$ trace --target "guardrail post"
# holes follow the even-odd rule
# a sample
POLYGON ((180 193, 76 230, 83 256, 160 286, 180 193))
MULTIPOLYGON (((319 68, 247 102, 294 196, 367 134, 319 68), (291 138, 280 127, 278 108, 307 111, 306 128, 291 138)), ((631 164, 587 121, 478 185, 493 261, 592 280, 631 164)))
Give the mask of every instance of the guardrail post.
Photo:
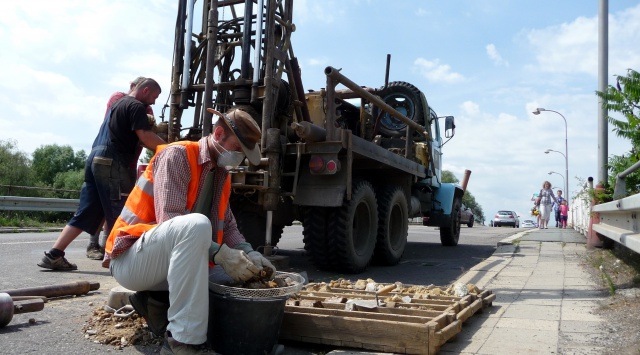
MULTIPOLYGON (((599 248, 603 246, 602 237, 598 235, 598 233, 593 230, 593 224, 597 224, 600 223, 600 213, 592 211, 593 207, 592 207, 590 213, 590 218, 588 234, 587 241, 587 249, 599 248)), ((595 192, 600 192, 604 191, 604 187, 600 182, 596 185, 595 189, 592 188, 593 180, 590 176, 589 181, 591 189, 595 192)), ((596 204, 597 202, 595 198, 596 197, 592 197, 592 206, 596 204)))

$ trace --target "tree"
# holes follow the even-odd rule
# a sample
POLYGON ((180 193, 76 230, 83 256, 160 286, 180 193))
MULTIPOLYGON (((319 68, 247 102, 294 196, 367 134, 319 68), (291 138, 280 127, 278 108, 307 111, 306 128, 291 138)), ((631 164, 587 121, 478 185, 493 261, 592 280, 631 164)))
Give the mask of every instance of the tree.
MULTIPOLYGON (((464 194, 462 199, 462 203, 473 211, 474 220, 480 222, 484 221, 484 213, 482 207, 476 202, 475 197, 471 194, 469 190, 466 190, 464 194)), ((461 181, 451 172, 447 170, 443 170, 441 175, 441 179, 443 183, 453 183, 457 184, 461 181)))
MULTIPOLYGON (((17 150, 15 141, 0 141, 0 185, 19 186, 30 186, 33 180, 33 175, 31 169, 31 162, 27 154, 17 150)), ((17 189, 13 187, 0 187, 0 194, 5 195, 15 195, 30 196, 32 192, 28 190, 17 189)))
POLYGON ((48 186, 52 186, 55 180, 56 174, 70 171, 83 170, 87 157, 85 152, 81 149, 78 153, 74 153, 72 147, 68 145, 64 146, 54 145, 44 145, 36 149, 33 154, 32 168, 35 175, 36 180, 41 182, 48 186))
MULTIPOLYGON (((605 92, 596 91, 596 95, 603 100, 603 108, 605 108, 610 112, 615 112, 621 114, 626 120, 619 120, 609 115, 607 120, 614 126, 613 130, 618 136, 629 140, 632 145, 631 150, 628 155, 615 156, 609 157, 608 170, 612 174, 607 183, 611 187, 615 185, 615 177, 620 173, 640 160, 640 73, 628 68, 626 76, 616 75, 617 79, 616 87, 609 85, 605 92)), ((636 193, 640 191, 640 172, 636 171, 626 177, 626 191, 628 195, 636 193)))

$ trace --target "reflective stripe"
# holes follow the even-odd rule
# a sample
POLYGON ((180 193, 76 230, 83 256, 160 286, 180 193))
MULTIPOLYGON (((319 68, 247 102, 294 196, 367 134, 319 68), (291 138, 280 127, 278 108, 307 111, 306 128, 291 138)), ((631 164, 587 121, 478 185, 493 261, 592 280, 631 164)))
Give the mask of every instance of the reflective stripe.
POLYGON ((128 209, 126 205, 125 206, 120 214, 120 218, 125 222, 130 225, 140 223, 147 223, 144 221, 132 211, 128 209))
POLYGON ((143 173, 138 179, 136 183, 137 186, 145 193, 152 197, 154 196, 153 191, 153 183, 146 178, 143 173))

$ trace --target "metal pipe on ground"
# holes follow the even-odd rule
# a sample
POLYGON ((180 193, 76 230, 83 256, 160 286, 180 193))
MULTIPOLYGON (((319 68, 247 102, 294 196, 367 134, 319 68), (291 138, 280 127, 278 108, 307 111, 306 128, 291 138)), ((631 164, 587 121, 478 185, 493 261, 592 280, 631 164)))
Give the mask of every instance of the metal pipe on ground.
POLYGON ((34 287, 28 288, 0 291, 1 292, 9 294, 11 296, 43 296, 48 298, 75 295, 81 295, 89 293, 87 292, 98 290, 100 287, 100 283, 91 283, 87 281, 77 281, 69 283, 54 285, 34 287))

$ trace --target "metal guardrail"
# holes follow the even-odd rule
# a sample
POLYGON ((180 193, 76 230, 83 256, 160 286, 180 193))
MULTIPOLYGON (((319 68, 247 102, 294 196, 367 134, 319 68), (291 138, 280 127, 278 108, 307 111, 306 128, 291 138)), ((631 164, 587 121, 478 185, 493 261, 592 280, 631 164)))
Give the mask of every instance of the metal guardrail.
POLYGON ((69 212, 75 212, 79 205, 79 199, 44 198, 25 197, 13 196, 0 196, 0 210, 31 211, 46 211, 69 212))
POLYGON ((600 222, 592 225, 593 230, 598 233, 623 245, 637 253, 640 253, 640 221, 637 216, 640 216, 640 194, 636 194, 628 197, 606 203, 594 205, 592 209, 593 212, 599 213, 600 222))

